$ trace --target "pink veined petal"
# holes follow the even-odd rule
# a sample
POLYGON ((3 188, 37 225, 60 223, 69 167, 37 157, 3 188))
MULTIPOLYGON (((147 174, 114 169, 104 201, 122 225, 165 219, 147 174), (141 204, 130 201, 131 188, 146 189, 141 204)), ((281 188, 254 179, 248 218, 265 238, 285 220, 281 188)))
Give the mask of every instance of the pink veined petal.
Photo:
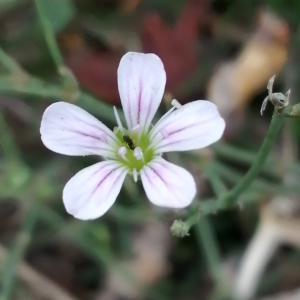
POLYGON ((128 170, 126 167, 120 165, 120 163, 112 161, 104 161, 86 168, 80 171, 68 181, 63 191, 63 201, 67 212, 75 217, 75 218, 83 220, 94 219, 103 215, 114 203, 119 193, 128 170))
POLYGON ((68 155, 80 156, 96 154, 112 158, 116 156, 113 146, 116 146, 116 138, 110 129, 90 114, 82 109, 72 104, 64 102, 56 102, 48 107, 43 114, 40 131, 42 140, 45 146, 51 150, 58 153, 68 155))
POLYGON ((118 70, 118 86, 121 100, 128 128, 130 130, 139 124, 143 127, 140 129, 147 131, 152 120, 159 106, 163 96, 166 80, 166 75, 163 64, 159 57, 154 54, 146 54, 130 52, 123 56, 120 62, 118 70))
POLYGON ((166 161, 160 157, 154 160, 140 170, 141 180, 147 196, 152 203, 159 206, 173 208, 184 208, 191 204, 192 201, 196 194, 196 185, 193 176, 189 172, 182 168, 166 161))
POLYGON ((150 131, 150 138, 151 144, 154 149, 155 153, 159 153, 173 151, 181 151, 199 149, 207 146, 215 142, 221 138, 225 128, 225 122, 221 117, 215 104, 204 100, 199 100, 184 105, 180 108, 176 110, 160 122, 150 131))

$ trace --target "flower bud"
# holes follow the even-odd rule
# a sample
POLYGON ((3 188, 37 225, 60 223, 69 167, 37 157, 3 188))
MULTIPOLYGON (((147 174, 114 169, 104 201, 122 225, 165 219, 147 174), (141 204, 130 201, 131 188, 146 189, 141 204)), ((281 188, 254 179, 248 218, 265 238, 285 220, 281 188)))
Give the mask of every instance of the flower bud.
POLYGON ((189 236, 189 228, 190 228, 186 223, 181 220, 175 220, 172 225, 170 229, 172 234, 173 235, 177 237, 182 237, 189 236))
POLYGON ((299 117, 300 115, 300 104, 297 104, 293 106, 291 111, 290 114, 291 117, 299 117))

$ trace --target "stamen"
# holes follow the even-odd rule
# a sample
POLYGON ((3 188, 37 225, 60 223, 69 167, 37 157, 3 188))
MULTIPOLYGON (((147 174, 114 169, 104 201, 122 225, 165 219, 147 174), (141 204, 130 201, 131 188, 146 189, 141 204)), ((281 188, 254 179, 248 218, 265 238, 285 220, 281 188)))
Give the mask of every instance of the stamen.
POLYGON ((156 144, 158 139, 159 142, 162 139, 158 136, 157 136, 159 133, 160 132, 164 138, 168 137, 168 135, 165 136, 163 130, 162 128, 161 130, 161 125, 162 121, 166 119, 175 109, 178 109, 182 107, 182 105, 175 99, 174 98, 171 102, 171 103, 173 107, 162 116, 158 121, 150 132, 150 142, 156 144))
POLYGON ((116 126, 116 127, 113 128, 113 133, 116 135, 118 133, 119 129, 120 128, 116 126))
POLYGON ((125 132, 120 119, 116 108, 115 106, 113 107, 115 116, 117 123, 118 126, 123 136, 125 133, 125 132))
POLYGON ((127 150, 125 146, 123 146, 118 149, 118 154, 123 160, 128 161, 128 159, 126 157, 127 150))
POLYGON ((171 102, 171 105, 176 108, 178 109, 182 107, 182 105, 175 99, 174 98, 171 102))
POLYGON ((173 107, 163 115, 158 121, 155 125, 154 128, 159 124, 168 116, 177 108, 173 107))
POLYGON ((133 178, 136 183, 138 178, 138 173, 136 169, 137 168, 133 168, 133 172, 132 175, 133 173, 133 178))
POLYGON ((142 149, 138 146, 134 149, 133 153, 134 157, 138 160, 144 159, 143 158, 143 154, 142 149))
MULTIPOLYGON (((158 133, 160 132, 160 126, 163 120, 169 116, 176 108, 174 105, 170 110, 165 113, 158 121, 150 132, 150 137, 149 135, 150 141, 154 141, 153 140, 158 133)), ((174 99, 174 100, 178 102, 178 101, 174 99)))
POLYGON ((155 135, 152 137, 150 145, 146 148, 145 152, 147 152, 149 149, 154 147, 160 142, 164 139, 168 138, 170 135, 170 134, 166 128, 162 128, 161 130, 157 131, 155 135))
POLYGON ((153 148, 160 142, 164 139, 168 138, 170 135, 168 131, 164 128, 157 132, 161 134, 160 135, 158 134, 157 133, 151 141, 150 145, 146 148, 145 152, 146 152, 151 148, 153 148))
POLYGON ((141 126, 142 125, 138 124, 136 125, 132 128, 132 132, 138 132, 140 130, 141 126))
POLYGON ((158 128, 159 128, 160 125, 163 120, 173 112, 173 111, 177 108, 173 107, 171 109, 162 116, 151 130, 150 133, 150 140, 152 141, 159 131, 154 130, 158 128))

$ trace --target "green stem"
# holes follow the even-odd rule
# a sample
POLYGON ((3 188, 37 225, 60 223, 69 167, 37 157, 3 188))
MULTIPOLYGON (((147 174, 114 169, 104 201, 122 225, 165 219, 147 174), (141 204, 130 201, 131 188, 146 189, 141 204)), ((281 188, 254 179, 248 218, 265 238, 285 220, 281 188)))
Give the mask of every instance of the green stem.
POLYGON ((217 196, 218 198, 223 196, 226 192, 227 190, 226 186, 222 180, 221 181, 220 175, 218 171, 215 167, 214 163, 210 163, 205 169, 205 173, 207 178, 211 185, 214 192, 217 196))
POLYGON ((46 42, 54 62, 55 63, 58 70, 64 65, 63 58, 58 47, 52 28, 50 23, 46 17, 43 10, 42 3, 40 0, 34 0, 37 11, 45 36, 46 42))
POLYGON ((34 0, 36 6, 37 12, 39 16, 47 45, 58 72, 63 80, 63 85, 66 92, 68 92, 70 100, 73 101, 77 100, 80 93, 77 80, 70 69, 67 68, 64 64, 63 58, 61 54, 60 50, 56 41, 54 33, 51 27, 51 25, 44 12, 43 3, 44 0, 34 0))
POLYGON ((0 132, 1 140, 0 145, 2 149, 5 158, 7 162, 21 163, 20 162, 20 155, 19 150, 13 138, 13 135, 10 129, 7 125, 5 120, 1 112, 0 113, 0 132))
POLYGON ((18 146, 15 141, 12 133, 3 116, 0 111, 0 134, 1 138, 0 143, 0 148, 2 149, 4 158, 2 171, 3 171, 2 183, 4 184, 6 190, 12 189, 16 191, 22 188, 28 182, 30 175, 29 169, 23 162, 21 158, 21 154, 19 150, 18 146))
POLYGON ((283 115, 274 114, 266 136, 260 149, 256 157, 254 162, 246 174, 234 187, 227 195, 223 200, 228 206, 236 202, 238 198, 250 185, 259 173, 262 168, 265 161, 272 147, 275 140, 284 120, 285 116, 283 115))
MULTIPOLYGON (((246 150, 230 144, 222 143, 217 143, 216 145, 212 147, 212 148, 217 155, 223 157, 232 161, 241 163, 245 165, 251 165, 253 161, 254 161, 256 157, 256 153, 253 151, 246 150)), ((262 169, 262 171, 269 173, 277 166, 274 166, 274 161, 271 159, 266 159, 266 161, 262 169)))
POLYGON ((19 73, 24 72, 22 69, 14 59, 8 55, 0 48, 0 61, 3 66, 11 73, 19 73))
POLYGON ((220 254, 219 247, 213 228, 209 222, 208 218, 204 217, 195 225, 196 237, 199 244, 202 248, 208 265, 209 270, 214 281, 216 285, 215 290, 217 295, 221 294, 216 291, 223 291, 222 296, 220 297, 215 297, 215 299, 223 299, 225 291, 225 279, 222 273, 221 267, 222 263, 220 254))
MULTIPOLYGON (((285 117, 290 116, 290 112, 291 108, 287 106, 287 108, 283 110, 282 114, 274 114, 271 121, 268 132, 258 153, 257 154, 254 162, 244 177, 226 194, 222 194, 220 189, 220 185, 218 182, 218 187, 217 200, 211 199, 206 201, 202 201, 196 206, 192 210, 192 212, 186 221, 187 226, 191 226, 198 222, 202 217, 206 215, 215 213, 220 210, 226 209, 235 205, 238 201, 243 203, 251 201, 260 197, 260 192, 258 186, 254 192, 241 196, 243 192, 247 189, 257 176, 262 168, 265 161, 270 151, 279 131, 281 127, 285 117)), ((213 187, 216 188, 216 185, 213 187)))

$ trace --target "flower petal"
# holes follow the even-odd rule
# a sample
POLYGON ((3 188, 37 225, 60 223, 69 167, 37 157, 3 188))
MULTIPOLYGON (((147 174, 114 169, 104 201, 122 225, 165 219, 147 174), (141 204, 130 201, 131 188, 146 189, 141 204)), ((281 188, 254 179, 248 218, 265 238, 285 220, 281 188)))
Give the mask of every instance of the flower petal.
POLYGON ((114 158, 116 155, 113 146, 116 146, 116 138, 110 129, 90 114, 82 109, 72 104, 64 102, 56 102, 47 108, 43 115, 40 129, 42 141, 46 147, 55 152, 62 154, 78 156, 83 155, 89 155, 93 154, 102 155, 106 157, 114 158))
POLYGON ((155 126, 150 133, 150 140, 156 154, 159 153, 173 151, 180 151, 198 149, 205 147, 219 140, 222 135, 225 128, 225 123, 219 114, 216 105, 208 101, 203 100, 199 100, 184 105, 169 115, 155 126))
POLYGON ((129 130, 130 130, 139 124, 142 130, 148 130, 150 124, 159 106, 163 96, 166 80, 166 75, 163 64, 159 57, 154 54, 143 54, 141 53, 129 52, 122 57, 118 70, 118 84, 120 96, 127 124, 129 130))
POLYGON ((190 173, 184 169, 180 167, 168 162, 159 156, 140 170, 141 179, 147 196, 152 203, 159 206, 174 208, 183 208, 191 204, 192 201, 196 194, 196 185, 194 179, 190 173))
POLYGON ((115 201, 117 196, 119 193, 128 170, 118 162, 110 161, 104 161, 86 168, 80 171, 68 181, 63 191, 63 202, 68 213, 79 219, 83 220, 94 219, 101 216, 112 206, 115 201))

